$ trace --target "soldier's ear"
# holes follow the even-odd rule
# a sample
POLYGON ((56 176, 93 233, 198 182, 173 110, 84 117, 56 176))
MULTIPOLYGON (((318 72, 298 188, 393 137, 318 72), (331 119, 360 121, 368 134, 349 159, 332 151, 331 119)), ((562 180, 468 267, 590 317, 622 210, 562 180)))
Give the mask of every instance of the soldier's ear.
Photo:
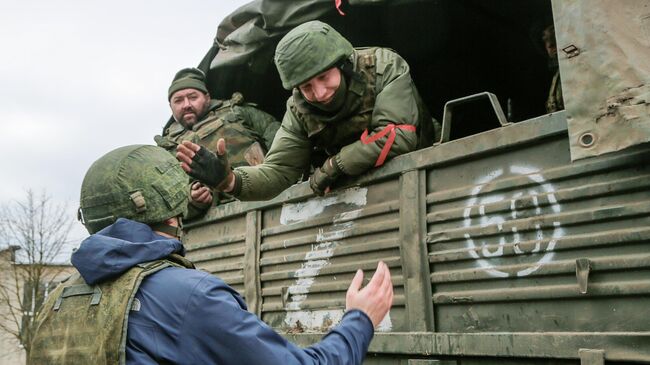
POLYGON ((205 94, 208 99, 210 100, 211 98, 209 92, 206 92, 205 94))

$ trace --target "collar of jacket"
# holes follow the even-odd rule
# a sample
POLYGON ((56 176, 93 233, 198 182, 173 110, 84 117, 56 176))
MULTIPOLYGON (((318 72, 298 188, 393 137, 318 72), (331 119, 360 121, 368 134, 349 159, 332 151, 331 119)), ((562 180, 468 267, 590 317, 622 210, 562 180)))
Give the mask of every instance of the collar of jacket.
POLYGON ((292 98, 298 112, 302 114, 309 115, 309 118, 304 118, 308 135, 310 137, 320 132, 329 124, 335 123, 348 118, 357 114, 362 102, 366 89, 366 76, 358 72, 353 72, 348 83, 348 91, 346 95, 346 99, 341 108, 337 113, 333 114, 326 113, 307 102, 297 88, 293 88, 292 98))

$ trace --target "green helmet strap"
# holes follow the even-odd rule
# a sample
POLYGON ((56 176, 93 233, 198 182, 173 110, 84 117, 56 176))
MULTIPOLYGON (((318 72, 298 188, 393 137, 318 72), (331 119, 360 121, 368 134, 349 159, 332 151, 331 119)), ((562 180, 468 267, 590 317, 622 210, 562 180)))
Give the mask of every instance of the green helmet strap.
POLYGON ((179 239, 180 240, 183 234, 183 230, 182 227, 178 226, 173 226, 163 223, 156 223, 158 224, 154 224, 150 225, 152 229, 152 230, 164 233, 170 235, 179 239))

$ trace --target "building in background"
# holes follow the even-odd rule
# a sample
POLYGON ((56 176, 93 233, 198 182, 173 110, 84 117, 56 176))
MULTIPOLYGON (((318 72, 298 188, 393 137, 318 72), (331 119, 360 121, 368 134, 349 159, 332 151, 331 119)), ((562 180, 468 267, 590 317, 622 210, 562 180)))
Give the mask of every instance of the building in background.
POLYGON ((0 287, 8 289, 0 291, 0 365, 25 364, 25 351, 15 334, 18 330, 18 323, 25 323, 30 320, 36 309, 40 305, 55 286, 70 275, 74 269, 69 263, 48 264, 44 266, 43 278, 47 278, 47 282, 40 285, 36 288, 32 285, 25 286, 24 280, 16 280, 16 273, 28 271, 28 264, 17 262, 17 256, 20 258, 18 246, 0 247, 0 287), (18 295, 5 294, 16 287, 18 295), (22 314, 19 308, 23 307, 22 314))

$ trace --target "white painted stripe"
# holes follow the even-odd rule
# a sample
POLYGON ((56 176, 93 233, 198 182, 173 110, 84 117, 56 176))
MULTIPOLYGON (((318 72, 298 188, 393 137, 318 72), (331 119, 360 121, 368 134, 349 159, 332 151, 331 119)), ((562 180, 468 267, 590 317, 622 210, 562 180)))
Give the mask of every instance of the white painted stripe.
POLYGON ((318 197, 312 198, 304 202, 285 204, 282 208, 280 222, 283 225, 305 221, 313 218, 321 214, 327 207, 338 204, 345 204, 357 206, 365 206, 367 203, 367 188, 362 188, 356 187, 334 194, 329 195, 325 197, 318 197))

